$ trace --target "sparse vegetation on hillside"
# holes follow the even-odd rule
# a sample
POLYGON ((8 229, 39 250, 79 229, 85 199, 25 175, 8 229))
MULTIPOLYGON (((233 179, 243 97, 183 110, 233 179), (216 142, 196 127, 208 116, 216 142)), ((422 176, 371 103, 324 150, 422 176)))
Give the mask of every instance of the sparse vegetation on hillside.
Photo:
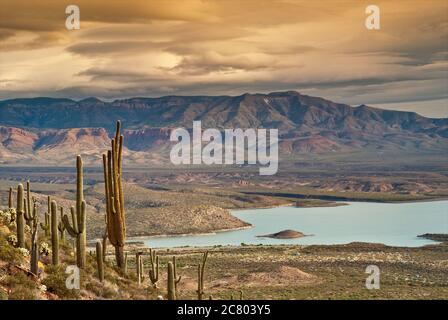
MULTIPOLYGON (((6 187, 7 205, 0 210, 0 299, 161 299, 257 299, 332 299, 444 298, 448 297, 448 266, 447 261, 448 247, 446 243, 418 248, 396 248, 372 244, 353 244, 337 246, 252 246, 199 248, 160 249, 156 252, 149 248, 141 248, 125 242, 125 219, 129 222, 134 234, 144 230, 157 234, 161 230, 169 230, 173 233, 215 230, 221 225, 233 227, 246 225, 217 204, 233 208, 277 204, 315 205, 330 204, 324 200, 298 199, 290 200, 288 195, 247 195, 243 190, 181 187, 158 190, 134 184, 124 184, 122 180, 121 159, 122 138, 118 129, 110 151, 104 158, 104 183, 84 187, 84 172, 81 156, 76 159, 76 187, 66 186, 62 196, 48 185, 40 185, 39 193, 33 192, 31 183, 26 181, 26 191, 20 182, 15 190, 6 187), (381 291, 365 290, 365 267, 370 264, 379 265, 382 271, 381 291), (74 265, 79 267, 80 277, 79 288, 67 286, 67 280, 74 265), (86 240, 89 229, 91 235, 101 238, 94 249, 86 247, 86 240), (70 205, 71 218, 62 212, 70 205), (106 206, 106 219, 99 213, 106 206), (42 205, 47 208, 46 213, 39 210, 42 205), (172 212, 168 217, 159 215, 172 212)), ((447 235, 424 235, 444 242, 447 235)))

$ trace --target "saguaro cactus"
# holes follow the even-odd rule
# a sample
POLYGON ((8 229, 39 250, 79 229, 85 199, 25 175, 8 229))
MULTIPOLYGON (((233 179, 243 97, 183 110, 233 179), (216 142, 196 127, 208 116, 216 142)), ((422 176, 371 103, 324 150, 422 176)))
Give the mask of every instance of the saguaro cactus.
POLYGON ((105 186, 107 221, 107 232, 110 243, 114 246, 117 266, 123 270, 124 268, 124 249, 126 233, 125 222, 124 196, 122 182, 122 161, 123 135, 120 135, 120 121, 117 121, 115 138, 111 140, 112 149, 108 151, 107 154, 103 154, 103 163, 105 186))
POLYGON ((72 237, 76 239, 76 248, 77 266, 80 268, 84 268, 86 259, 86 240, 85 235, 86 231, 85 220, 85 201, 83 201, 81 207, 81 212, 78 216, 74 207, 72 205, 71 209, 72 227, 70 223, 68 216, 66 215, 63 216, 63 220, 65 227, 67 231, 72 237))
POLYGON ((26 183, 26 201, 24 204, 24 216, 27 224, 31 229, 33 225, 33 221, 35 217, 33 215, 31 204, 30 186, 30 182, 29 179, 26 183))
POLYGON ((127 274, 128 270, 128 254, 126 251, 125 255, 124 264, 124 269, 123 267, 124 274, 127 274))
POLYGON ((26 221, 26 223, 30 228, 32 231, 35 223, 34 222, 36 218, 36 209, 37 203, 33 196, 33 206, 31 206, 30 186, 30 182, 28 181, 27 181, 27 193, 26 200, 24 204, 24 208, 25 208, 24 212, 24 216, 26 221))
POLYGON ((176 300, 176 291, 175 286, 174 269, 173 264, 172 262, 168 262, 168 266, 167 285, 167 289, 168 293, 167 294, 168 300, 176 300))
POLYGON ((135 263, 136 267, 136 271, 137 277, 138 285, 140 285, 144 279, 143 261, 142 256, 143 253, 141 252, 137 252, 136 255, 135 263))
POLYGON ((204 273, 206 262, 208 255, 208 251, 206 251, 203 255, 202 259, 202 263, 198 264, 198 287, 197 292, 198 296, 198 300, 202 300, 202 298, 204 294, 204 273))
POLYGON ((45 212, 44 223, 40 223, 41 228, 45 231, 45 236, 50 236, 51 230, 51 221, 50 217, 51 211, 51 197, 49 196, 47 196, 47 212, 45 212))
POLYGON ((108 239, 107 230, 107 214, 104 215, 105 219, 106 226, 105 231, 102 237, 102 241, 103 255, 103 260, 105 263, 106 259, 107 243, 108 239))
POLYGON ((20 248, 25 248, 24 226, 24 211, 23 206, 24 202, 23 195, 24 190, 22 184, 19 184, 17 190, 17 207, 16 218, 17 240, 17 246, 20 248))
POLYGON ((98 277, 101 282, 105 281, 104 280, 104 271, 103 250, 102 246, 101 241, 97 241, 96 246, 96 256, 98 272, 98 277))
POLYGON ((38 228, 38 206, 37 201, 34 197, 33 199, 33 210, 32 215, 34 216, 33 221, 33 230, 38 228))
POLYGON ((173 256, 172 259, 174 274, 174 281, 176 293, 177 296, 177 293, 178 285, 181 280, 181 276, 177 277, 177 269, 176 256, 173 256))
POLYGON ((60 236, 60 238, 63 242, 65 239, 65 230, 66 230, 65 226, 63 222, 64 210, 62 206, 60 209, 60 217, 61 221, 58 224, 58 229, 60 236))
POLYGON ((152 284, 154 288, 157 288, 157 284, 159 276, 159 258, 155 250, 150 249, 149 254, 150 252, 150 262, 151 268, 149 271, 149 277, 152 284))
POLYGON ((76 210, 72 205, 71 210, 72 226, 70 223, 68 216, 66 215, 63 216, 63 222, 65 227, 67 231, 72 237, 76 238, 76 242, 77 266, 80 268, 84 268, 86 259, 86 203, 83 196, 83 166, 81 157, 78 154, 77 159, 77 181, 76 204, 76 210))
POLYGON ((8 203, 8 207, 9 209, 13 208, 13 188, 11 187, 10 186, 9 191, 8 203))
POLYGON ((30 270, 33 274, 38 275, 38 268, 39 254, 38 235, 38 228, 36 227, 33 232, 31 240, 31 255, 30 266, 30 270))
POLYGON ((51 231, 52 253, 52 261, 53 265, 58 265, 59 263, 59 243, 58 230, 57 228, 58 224, 57 205, 56 201, 53 200, 51 203, 51 231))

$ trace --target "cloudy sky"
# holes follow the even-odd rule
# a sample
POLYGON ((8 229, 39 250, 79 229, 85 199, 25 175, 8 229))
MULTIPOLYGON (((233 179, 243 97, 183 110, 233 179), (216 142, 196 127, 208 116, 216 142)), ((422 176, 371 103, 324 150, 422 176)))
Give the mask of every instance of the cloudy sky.
POLYGON ((237 95, 247 92, 251 93, 293 90, 353 105, 365 104, 387 108, 416 111, 426 116, 448 117, 448 0, 368 1, 359 0, 347 1, 330 0, 318 1, 281 0, 277 1, 228 0, 224 1, 188 0, 179 1, 135 0, 120 1, 66 0, 0 0, 0 99, 40 96, 66 97, 78 99, 90 96, 111 99, 135 96, 190 95, 237 95), (370 4, 377 4, 381 11, 381 30, 367 30, 365 7, 370 4), (67 30, 65 7, 74 3, 80 7, 81 30, 67 30))

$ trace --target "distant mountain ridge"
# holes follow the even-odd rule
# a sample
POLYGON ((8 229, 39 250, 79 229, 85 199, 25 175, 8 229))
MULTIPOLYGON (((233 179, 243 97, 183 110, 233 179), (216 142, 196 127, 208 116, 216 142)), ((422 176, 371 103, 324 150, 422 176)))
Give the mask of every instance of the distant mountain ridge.
POLYGON ((139 162, 151 152, 151 157, 159 160, 166 157, 169 147, 169 134, 172 128, 181 127, 191 128, 193 120, 202 120, 202 128, 278 128, 280 136, 280 152, 288 154, 346 151, 362 148, 431 150, 441 152, 448 150, 448 118, 440 119, 427 118, 412 112, 385 110, 365 106, 353 107, 317 97, 306 96, 293 91, 264 94, 245 94, 238 96, 170 96, 155 98, 133 98, 105 102, 93 97, 77 101, 69 99, 45 98, 15 99, 0 101, 0 162, 39 160, 45 161, 64 161, 63 154, 76 152, 84 154, 93 162, 99 161, 99 156, 108 143, 108 134, 118 118, 123 122, 126 150, 131 161, 139 162))

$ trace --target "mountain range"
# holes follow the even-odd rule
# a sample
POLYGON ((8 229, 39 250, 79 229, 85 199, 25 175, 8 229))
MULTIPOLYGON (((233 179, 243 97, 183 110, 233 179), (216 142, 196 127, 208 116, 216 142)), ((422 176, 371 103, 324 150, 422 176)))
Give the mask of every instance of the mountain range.
POLYGON ((0 101, 0 163, 39 163, 56 164, 73 163, 73 154, 82 154, 87 163, 99 163, 101 155, 107 147, 116 120, 120 119, 123 124, 125 140, 125 154, 128 162, 140 164, 149 163, 163 163, 168 155, 170 146, 169 137, 171 130, 178 127, 191 128, 194 120, 202 120, 202 128, 279 128, 279 141, 280 156, 313 153, 349 152, 355 150, 408 150, 446 153, 448 149, 448 118, 436 119, 424 117, 416 113, 380 109, 362 105, 355 107, 292 91, 264 94, 245 94, 238 96, 169 96, 157 98, 138 98, 122 99, 108 102, 95 98, 88 98, 80 101, 56 98, 41 98, 13 99, 0 101))

